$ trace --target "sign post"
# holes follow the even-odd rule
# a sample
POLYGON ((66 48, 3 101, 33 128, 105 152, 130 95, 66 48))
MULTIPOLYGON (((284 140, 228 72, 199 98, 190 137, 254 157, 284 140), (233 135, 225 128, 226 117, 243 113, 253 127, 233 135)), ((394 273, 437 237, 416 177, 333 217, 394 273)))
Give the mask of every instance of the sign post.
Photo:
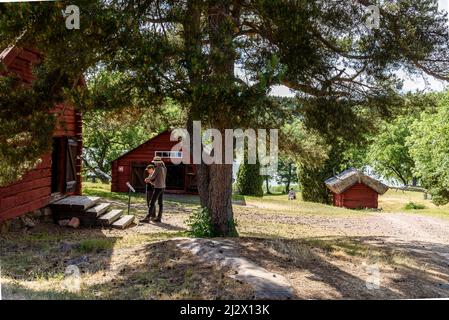
POLYGON ((129 193, 128 206, 128 216, 130 212, 130 204, 131 196, 131 192, 135 193, 136 192, 132 185, 128 182, 126 184, 128 188, 129 192, 127 193, 129 193))

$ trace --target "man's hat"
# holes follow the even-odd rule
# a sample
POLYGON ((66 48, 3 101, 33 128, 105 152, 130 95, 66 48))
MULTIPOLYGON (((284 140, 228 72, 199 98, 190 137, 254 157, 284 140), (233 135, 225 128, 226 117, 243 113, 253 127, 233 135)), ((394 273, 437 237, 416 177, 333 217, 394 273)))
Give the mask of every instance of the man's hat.
POLYGON ((151 169, 155 169, 155 166, 152 164, 151 164, 147 166, 145 170, 151 169))
POLYGON ((152 162, 155 163, 161 163, 162 162, 163 163, 162 159, 160 158, 162 157, 156 156, 154 157, 152 162))

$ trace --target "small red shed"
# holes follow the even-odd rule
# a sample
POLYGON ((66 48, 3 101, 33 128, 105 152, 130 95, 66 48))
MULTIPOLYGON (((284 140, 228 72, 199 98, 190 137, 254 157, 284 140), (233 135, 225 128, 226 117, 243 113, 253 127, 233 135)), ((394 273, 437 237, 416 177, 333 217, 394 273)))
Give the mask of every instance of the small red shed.
MULTIPOLYGON (((0 224, 4 221, 47 206, 52 199, 56 199, 68 195, 81 195, 81 178, 82 126, 82 115, 74 107, 67 104, 61 104, 55 106, 51 113, 56 114, 57 124, 53 134, 53 149, 42 155, 40 164, 24 175, 20 181, 0 188, 0 224)), ((11 72, 18 75, 25 84, 29 84, 33 81, 32 64, 36 63, 42 58, 38 52, 29 48, 11 47, 0 53, 0 61, 6 68, 6 72, 0 73, 0 77, 11 72)))
POLYGON ((149 165, 155 156, 161 157, 167 167, 166 190, 168 193, 189 194, 198 194, 196 171, 196 166, 192 164, 173 164, 170 157, 182 157, 181 153, 174 154, 171 150, 178 142, 170 140, 171 131, 168 130, 163 132, 132 150, 124 154, 112 162, 112 177, 111 192, 127 192, 128 188, 126 184, 128 181, 139 192, 145 192, 145 184, 144 180, 146 175, 145 170, 146 166, 149 165))
POLYGON ((343 207, 351 209, 378 208, 378 195, 384 194, 388 189, 388 187, 379 181, 362 173, 358 169, 351 168, 325 181, 326 186, 333 192, 333 206, 343 207))

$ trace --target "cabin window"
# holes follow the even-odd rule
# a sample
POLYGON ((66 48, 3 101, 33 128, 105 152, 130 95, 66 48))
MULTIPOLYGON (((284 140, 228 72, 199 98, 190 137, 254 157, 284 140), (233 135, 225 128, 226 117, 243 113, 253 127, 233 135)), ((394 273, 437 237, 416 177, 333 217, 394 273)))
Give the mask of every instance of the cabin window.
POLYGON ((163 158, 182 158, 182 152, 180 151, 155 151, 155 156, 157 156, 163 158))

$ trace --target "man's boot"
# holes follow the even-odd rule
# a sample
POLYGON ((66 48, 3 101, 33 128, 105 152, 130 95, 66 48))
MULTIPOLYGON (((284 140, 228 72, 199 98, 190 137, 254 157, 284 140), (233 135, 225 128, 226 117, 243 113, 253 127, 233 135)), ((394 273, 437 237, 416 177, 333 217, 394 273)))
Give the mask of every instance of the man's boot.
POLYGON ((148 213, 144 218, 145 219, 140 220, 140 223, 149 223, 154 217, 155 216, 151 214, 151 211, 155 212, 154 211, 156 210, 151 210, 151 208, 150 206, 148 213))
POLYGON ((161 222, 163 207, 161 204, 159 207, 158 216, 152 221, 157 222, 161 222))
POLYGON ((143 219, 139 220, 140 223, 149 223, 150 221, 150 215, 147 214, 143 219))

